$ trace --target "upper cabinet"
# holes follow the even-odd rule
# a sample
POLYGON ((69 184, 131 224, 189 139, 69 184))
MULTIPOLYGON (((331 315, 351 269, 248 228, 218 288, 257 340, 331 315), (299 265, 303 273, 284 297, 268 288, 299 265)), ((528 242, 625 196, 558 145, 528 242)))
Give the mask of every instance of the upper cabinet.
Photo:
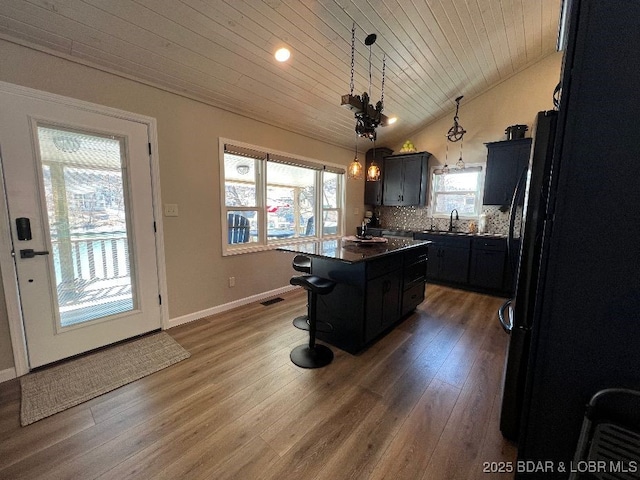
POLYGON ((511 203, 513 194, 519 179, 527 167, 529 159, 532 139, 527 138, 487 143, 488 152, 483 201, 483 205, 507 205, 511 203))
POLYGON ((382 205, 382 201, 384 169, 384 158, 392 154, 393 150, 386 148, 377 148, 373 149, 369 149, 366 154, 365 175, 367 170, 371 165, 373 161, 380 169, 381 173, 379 181, 365 181, 365 185, 364 204, 374 206, 378 206, 382 205))
POLYGON ((383 199, 382 204, 388 206, 406 206, 417 205, 424 206, 427 202, 428 180, 428 160, 431 154, 427 152, 421 152, 417 153, 404 154, 385 157, 384 161, 383 190, 383 199))

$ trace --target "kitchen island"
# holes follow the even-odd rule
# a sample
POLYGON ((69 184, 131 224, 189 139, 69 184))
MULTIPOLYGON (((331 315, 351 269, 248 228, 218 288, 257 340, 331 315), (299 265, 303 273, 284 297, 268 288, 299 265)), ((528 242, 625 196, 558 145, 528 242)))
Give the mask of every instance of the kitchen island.
POLYGON ((337 285, 331 293, 318 297, 317 314, 318 321, 331 324, 329 331, 318 332, 317 338, 353 354, 360 351, 390 329, 411 312, 424 300, 427 262, 427 249, 430 242, 410 239, 389 238, 385 243, 359 243, 341 239, 282 245, 279 250, 305 254, 311 257, 311 274, 335 281, 337 285))

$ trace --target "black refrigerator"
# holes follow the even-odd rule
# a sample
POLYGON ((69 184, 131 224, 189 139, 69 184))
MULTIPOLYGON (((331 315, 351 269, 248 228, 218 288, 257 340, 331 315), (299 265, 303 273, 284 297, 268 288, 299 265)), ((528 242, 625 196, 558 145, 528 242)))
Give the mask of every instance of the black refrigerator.
POLYGON ((567 478, 576 447, 587 402, 598 391, 610 387, 640 388, 640 0, 581 0, 572 2, 561 76, 561 93, 557 112, 540 112, 534 134, 534 144, 525 188, 524 226, 519 249, 515 300, 509 306, 513 324, 506 363, 501 422, 504 435, 518 441, 518 461, 550 462, 555 468, 544 473, 516 473, 516 478, 567 478))

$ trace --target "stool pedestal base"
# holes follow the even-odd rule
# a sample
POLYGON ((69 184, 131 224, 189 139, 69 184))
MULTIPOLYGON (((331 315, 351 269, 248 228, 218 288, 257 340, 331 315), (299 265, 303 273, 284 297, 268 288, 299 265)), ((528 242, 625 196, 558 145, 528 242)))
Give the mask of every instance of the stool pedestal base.
POLYGON ((303 368, 320 368, 325 366, 332 362, 334 356, 331 349, 321 344, 316 344, 312 350, 308 345, 301 345, 293 349, 290 354, 291 361, 296 365, 303 368))

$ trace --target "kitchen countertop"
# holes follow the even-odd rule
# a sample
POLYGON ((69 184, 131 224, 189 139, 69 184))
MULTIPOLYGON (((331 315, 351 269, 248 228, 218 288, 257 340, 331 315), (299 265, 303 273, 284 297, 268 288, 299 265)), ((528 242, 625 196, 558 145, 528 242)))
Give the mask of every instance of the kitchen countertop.
POLYGON ((422 240, 414 240, 410 237, 402 238, 390 237, 386 243, 377 243, 365 244, 348 241, 344 239, 337 239, 299 243, 279 246, 277 250, 299 253, 351 263, 355 263, 365 261, 401 251, 424 245, 428 245, 431 242, 422 240))
POLYGON ((409 230, 390 228, 372 227, 367 231, 369 232, 373 231, 374 233, 381 232, 381 235, 385 237, 403 237, 412 238, 414 234, 418 233, 421 234, 429 234, 437 235, 456 236, 478 237, 487 238, 507 238, 507 235, 494 233, 485 233, 453 232, 438 230, 409 230))

